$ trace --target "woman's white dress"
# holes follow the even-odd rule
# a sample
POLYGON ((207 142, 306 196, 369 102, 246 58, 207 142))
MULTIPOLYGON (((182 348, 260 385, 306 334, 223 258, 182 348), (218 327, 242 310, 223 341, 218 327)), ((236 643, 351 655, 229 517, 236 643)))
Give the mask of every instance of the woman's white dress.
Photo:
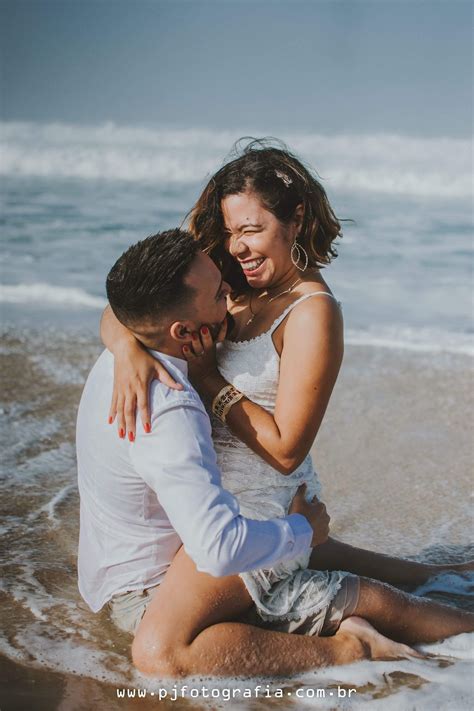
MULTIPOLYGON (((290 475, 282 475, 239 440, 218 418, 212 416, 213 439, 224 487, 236 496, 243 516, 255 519, 266 519, 285 516, 298 487, 304 481, 307 485, 307 498, 311 499, 316 493, 320 498, 321 488, 309 454, 298 468, 290 475)), ((333 572, 310 570, 308 566, 312 548, 294 560, 267 570, 258 570, 240 574, 262 619, 271 622, 303 620, 312 617, 311 635, 321 631, 327 611, 347 574, 340 571, 333 572)), ((314 292, 302 296, 285 309, 266 333, 250 340, 238 342, 226 341, 218 346, 217 354, 219 369, 224 378, 245 394, 249 399, 274 413, 279 377, 279 359, 271 335, 293 308, 303 301, 317 295, 333 296, 324 292, 314 292)))

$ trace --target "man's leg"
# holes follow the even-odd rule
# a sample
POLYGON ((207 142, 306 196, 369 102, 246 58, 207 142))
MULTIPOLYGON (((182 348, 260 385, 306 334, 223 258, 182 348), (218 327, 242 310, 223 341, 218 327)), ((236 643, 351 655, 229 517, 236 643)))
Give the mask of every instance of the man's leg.
MULTIPOLYGON (((371 637, 366 638, 366 630, 341 631, 329 638, 302 636, 270 631, 236 621, 251 608, 252 601, 241 579, 237 575, 219 579, 197 571, 194 564, 181 548, 149 604, 136 633, 132 648, 132 655, 135 666, 143 673, 161 677, 174 677, 195 674, 252 676, 259 675, 288 675, 320 666, 349 663, 358 659, 375 657, 371 644, 371 637)), ((382 656, 406 656, 411 650, 386 639, 386 643, 382 656)))
POLYGON ((388 583, 395 586, 405 586, 415 587, 425 582, 428 578, 445 571, 452 570, 463 572, 473 569, 473 562, 447 565, 430 565, 402 559, 354 547, 330 537, 327 542, 314 548, 310 560, 309 567, 316 570, 343 570, 354 574, 388 583))
MULTIPOLYGON (((391 638, 407 644, 428 643, 440 640, 453 635, 474 631, 474 613, 462 610, 403 592, 381 582, 360 577, 360 591, 358 604, 352 614, 367 621, 383 634, 391 638)), ((343 625, 342 629, 350 630, 351 626, 343 625)))

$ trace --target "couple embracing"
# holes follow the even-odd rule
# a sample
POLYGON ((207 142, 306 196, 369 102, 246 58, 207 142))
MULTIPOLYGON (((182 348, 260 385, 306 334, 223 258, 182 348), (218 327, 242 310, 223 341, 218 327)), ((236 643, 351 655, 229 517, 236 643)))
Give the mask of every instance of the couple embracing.
POLYGON ((411 646, 474 629, 473 614, 416 597, 398 589, 413 587, 442 570, 469 566, 433 566, 394 558, 353 547, 329 537, 329 518, 320 499, 320 486, 309 452, 322 421, 343 359, 342 309, 319 272, 336 254, 334 243, 341 229, 323 188, 307 168, 284 148, 252 143, 212 177, 190 214, 190 233, 177 229, 153 235, 127 249, 106 277, 109 306, 103 316, 102 335, 106 348, 90 373, 79 408, 77 442, 81 519, 78 566, 80 592, 94 613, 107 604, 116 626, 133 635, 132 658, 139 671, 154 676, 215 675, 286 675, 324 665, 418 654, 411 646))

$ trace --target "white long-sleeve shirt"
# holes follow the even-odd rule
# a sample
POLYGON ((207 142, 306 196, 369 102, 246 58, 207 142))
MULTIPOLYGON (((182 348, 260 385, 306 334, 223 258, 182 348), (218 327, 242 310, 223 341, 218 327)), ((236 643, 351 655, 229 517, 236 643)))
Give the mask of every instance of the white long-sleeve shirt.
POLYGON ((312 530, 306 519, 298 514, 267 521, 254 521, 240 516, 237 499, 221 487, 221 480, 212 443, 210 421, 201 400, 187 378, 187 363, 183 360, 152 351, 175 379, 183 384, 184 391, 173 390, 155 380, 150 390, 152 432, 147 435, 138 419, 135 443, 119 439, 115 426, 106 423, 113 386, 113 355, 104 350, 90 373, 83 392, 77 420, 77 452, 80 501, 80 534, 78 559, 79 589, 83 598, 95 613, 114 595, 128 591, 145 589, 161 581, 182 543, 199 570, 218 577, 260 568, 268 568, 283 560, 294 558, 307 550, 312 538, 312 530))

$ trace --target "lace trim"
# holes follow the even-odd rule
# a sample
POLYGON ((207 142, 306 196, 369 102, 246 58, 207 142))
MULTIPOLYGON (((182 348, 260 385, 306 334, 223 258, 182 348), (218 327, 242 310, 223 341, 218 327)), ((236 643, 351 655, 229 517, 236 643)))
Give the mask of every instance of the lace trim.
POLYGON ((286 308, 274 321, 268 330, 259 335, 249 339, 238 341, 226 340, 226 345, 239 347, 243 345, 247 345, 251 343, 256 342, 272 333, 291 310, 299 303, 307 298, 320 294, 323 294, 334 299, 340 308, 342 308, 341 302, 336 299, 330 292, 320 291, 316 291, 301 296, 286 308))
POLYGON ((330 605, 339 591, 343 582, 344 578, 351 574, 346 572, 338 571, 339 577, 334 584, 333 593, 328 600, 327 597, 323 602, 315 603, 297 611, 288 611, 283 614, 271 614, 264 611, 261 606, 261 601, 255 591, 250 589, 246 582, 244 573, 239 575, 243 580, 250 595, 257 609, 259 616, 265 621, 271 622, 282 621, 286 621, 290 622, 303 620, 321 611, 330 605))

